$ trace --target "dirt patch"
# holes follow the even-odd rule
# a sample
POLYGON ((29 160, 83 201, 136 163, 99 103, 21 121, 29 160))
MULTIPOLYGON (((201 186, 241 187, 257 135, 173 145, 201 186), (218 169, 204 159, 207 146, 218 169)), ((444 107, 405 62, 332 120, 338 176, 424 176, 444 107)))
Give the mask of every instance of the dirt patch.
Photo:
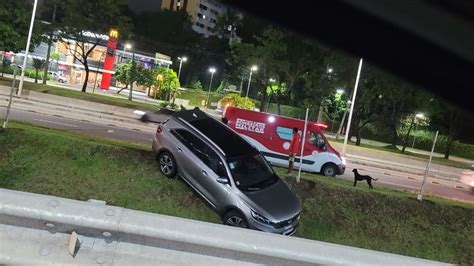
POLYGON ((186 192, 185 195, 178 200, 178 204, 185 207, 189 207, 191 206, 200 200, 193 192, 186 192))

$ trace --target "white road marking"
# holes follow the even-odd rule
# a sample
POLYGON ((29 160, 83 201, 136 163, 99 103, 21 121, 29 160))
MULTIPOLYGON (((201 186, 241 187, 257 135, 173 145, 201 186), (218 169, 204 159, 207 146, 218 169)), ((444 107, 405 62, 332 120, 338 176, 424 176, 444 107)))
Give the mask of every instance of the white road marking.
POLYGON ((114 130, 107 130, 107 133, 114 133, 114 130))
POLYGON ((38 119, 33 118, 33 120, 37 121, 42 122, 48 123, 61 125, 75 128, 78 128, 78 126, 64 123, 57 122, 48 120, 38 119))

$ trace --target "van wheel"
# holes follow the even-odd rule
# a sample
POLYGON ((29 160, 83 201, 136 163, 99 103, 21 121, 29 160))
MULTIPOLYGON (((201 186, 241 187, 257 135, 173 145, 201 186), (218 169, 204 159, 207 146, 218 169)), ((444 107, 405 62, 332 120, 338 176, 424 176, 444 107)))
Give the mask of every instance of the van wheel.
POLYGON ((226 225, 237 227, 246 228, 248 228, 248 225, 245 218, 239 213, 235 211, 230 211, 224 215, 223 219, 223 223, 226 225))
POLYGON ((162 174, 170 178, 174 178, 176 176, 177 170, 177 166, 176 162, 174 158, 170 153, 165 151, 165 152, 160 153, 158 157, 158 160, 160 171, 162 174))
POLYGON ((322 172, 324 176, 329 176, 334 177, 336 174, 337 170, 335 165, 330 163, 323 166, 322 172))

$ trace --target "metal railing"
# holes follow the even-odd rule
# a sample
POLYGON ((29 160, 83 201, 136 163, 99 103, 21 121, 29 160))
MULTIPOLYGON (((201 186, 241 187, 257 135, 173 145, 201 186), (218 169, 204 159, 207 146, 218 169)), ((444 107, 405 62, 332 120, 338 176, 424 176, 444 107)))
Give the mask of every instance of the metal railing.
POLYGON ((250 230, 131 210, 119 207, 108 206, 103 202, 92 200, 85 202, 29 193, 0 189, 0 263, 65 264, 92 264, 119 265, 158 264, 245 265, 250 264, 295 265, 324 264, 371 265, 442 265, 438 262, 392 254, 286 236, 277 235, 250 230), (75 243, 75 232, 79 240, 75 243))

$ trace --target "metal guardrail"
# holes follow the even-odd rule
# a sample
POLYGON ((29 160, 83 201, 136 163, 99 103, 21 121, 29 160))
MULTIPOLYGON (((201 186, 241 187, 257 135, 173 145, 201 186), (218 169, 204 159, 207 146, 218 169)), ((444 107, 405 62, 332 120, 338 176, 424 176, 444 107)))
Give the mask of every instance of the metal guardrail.
POLYGON ((85 202, 29 193, 0 189, 0 264, 26 263, 31 264, 89 264, 112 265, 164 264, 237 265, 260 264, 285 265, 332 264, 363 265, 443 265, 438 262, 351 247, 292 237, 271 234, 250 230, 131 210, 107 205, 103 202, 92 200, 85 202), (67 251, 74 238, 72 232, 77 233, 79 243, 71 254, 67 251))

